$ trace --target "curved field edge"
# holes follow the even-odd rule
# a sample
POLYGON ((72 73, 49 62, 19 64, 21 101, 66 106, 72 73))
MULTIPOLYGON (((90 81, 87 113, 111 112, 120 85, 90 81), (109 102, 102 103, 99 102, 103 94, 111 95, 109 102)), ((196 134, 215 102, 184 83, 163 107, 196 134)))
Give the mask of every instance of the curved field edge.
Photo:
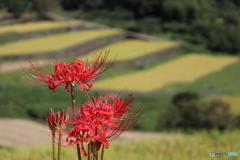
POLYGON ((69 22, 61 21, 39 21, 41 22, 37 22, 25 23, 12 25, 2 26, 0 28, 0 34, 5 34, 10 32, 21 33, 26 33, 40 31, 54 29, 68 27, 72 27, 77 25, 81 25, 83 23, 80 21, 67 21, 69 22))
MULTIPOLYGON (((220 152, 237 152, 240 150, 240 146, 236 142, 240 141, 240 137, 238 136, 240 132, 238 131, 224 132, 214 131, 206 132, 202 131, 186 136, 181 136, 181 138, 163 139, 159 139, 133 142, 111 143, 109 148, 105 149, 105 153, 104 160, 124 160, 128 159, 135 160, 143 159, 152 160, 167 160, 178 159, 180 158, 186 160, 198 160, 209 159, 211 151, 220 152)), ((32 159, 36 160, 45 159, 51 159, 51 146, 47 147, 40 147, 27 149, 19 148, 12 148, 8 149, 2 148, 0 150, 1 157, 4 157, 4 160, 13 160, 17 159, 19 160, 32 159)), ((62 148, 62 159, 76 159, 76 152, 74 148, 62 148)), ((221 160, 227 158, 224 156, 219 156, 216 158, 221 160)), ((233 160, 237 160, 238 156, 234 156, 230 158, 233 160)), ((82 158, 85 159, 86 157, 82 158)))
POLYGON ((146 56, 161 51, 174 47, 178 46, 178 43, 173 41, 150 41, 134 39, 129 39, 117 43, 105 46, 101 49, 98 49, 91 52, 82 57, 78 57, 78 59, 88 59, 92 57, 96 53, 98 53, 102 51, 108 50, 110 51, 109 53, 108 60, 113 59, 115 59, 115 62, 123 61, 127 61, 137 59, 137 58, 146 56))
POLYGON ((169 84, 178 83, 190 83, 195 81, 200 78, 217 71, 235 62, 239 61, 238 57, 228 56, 216 56, 201 54, 189 54, 157 66, 153 68, 124 75, 102 80, 95 83, 93 87, 95 89, 100 89, 113 88, 121 90, 127 87, 130 90, 144 92, 149 92, 158 90, 165 86, 169 84))
POLYGON ((122 35, 124 31, 120 30, 114 29, 112 30, 89 30, 66 33, 65 33, 49 36, 33 39, 27 40, 23 40, 0 46, 0 56, 10 56, 19 55, 19 56, 23 55, 34 54, 45 53, 54 52, 62 50, 79 45, 98 38, 116 35, 122 35))

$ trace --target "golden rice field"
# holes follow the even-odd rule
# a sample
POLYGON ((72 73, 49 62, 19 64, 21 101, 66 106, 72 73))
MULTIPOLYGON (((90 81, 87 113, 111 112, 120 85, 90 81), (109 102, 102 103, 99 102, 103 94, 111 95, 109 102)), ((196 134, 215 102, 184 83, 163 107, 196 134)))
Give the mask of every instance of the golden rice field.
POLYGON ((72 46, 79 45, 86 42, 99 38, 109 36, 123 34, 122 30, 115 29, 111 30, 107 29, 109 30, 89 30, 66 33, 65 33, 49 36, 33 39, 23 40, 7 44, 0 46, 0 56, 6 56, 19 55, 32 54, 43 53, 54 52, 72 47, 72 46))
POLYGON ((80 21, 70 21, 66 22, 60 21, 41 21, 39 22, 35 22, 19 24, 12 25, 6 26, 1 26, 0 29, 0 34, 11 32, 21 33, 25 33, 38 31, 54 29, 60 28, 73 26, 80 25, 83 23, 80 21))
POLYGON ((238 57, 228 56, 217 56, 202 54, 189 54, 173 60, 169 62, 162 64, 150 69, 139 71, 133 73, 115 77, 99 81, 96 82, 93 87, 95 89, 100 89, 113 88, 121 90, 127 87, 127 89, 135 91, 145 92, 149 92, 157 90, 164 86, 169 84, 180 83, 189 83, 194 81, 204 76, 221 69, 228 65, 233 63, 239 61, 238 57))
POLYGON ((92 56, 93 58, 94 53, 98 53, 102 51, 109 50, 110 50, 109 56, 109 60, 112 59, 114 59, 117 55, 116 61, 122 61, 135 59, 137 58, 146 56, 169 48, 175 47, 178 45, 177 42, 171 41, 147 41, 141 40, 134 39, 130 40, 127 40, 117 43, 106 46, 102 49, 95 50, 83 57, 79 57, 79 59, 91 59, 92 56))
POLYGON ((226 103, 230 105, 231 109, 230 107, 230 110, 233 115, 239 115, 240 113, 240 96, 224 95, 222 96, 217 96, 207 97, 206 100, 221 100, 226 103))

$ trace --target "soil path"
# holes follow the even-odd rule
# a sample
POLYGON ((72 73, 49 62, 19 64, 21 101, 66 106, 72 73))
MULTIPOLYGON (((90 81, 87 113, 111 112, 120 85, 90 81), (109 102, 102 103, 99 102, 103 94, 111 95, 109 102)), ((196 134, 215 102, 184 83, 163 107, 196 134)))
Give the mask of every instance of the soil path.
MULTIPOLYGON (((4 119, 0 119, 0 146, 7 147, 12 147, 16 146, 23 147, 33 147, 41 145, 50 145, 51 143, 50 133, 47 126, 37 122, 25 119, 18 119, 2 118, 4 119)), ((162 139, 167 140, 183 138, 181 137, 183 136, 179 135, 166 133, 148 132, 142 132, 129 131, 122 133, 119 138, 114 141, 114 143, 116 143, 120 141, 123 142, 128 142, 137 141, 162 139)))
MULTIPOLYGON (((25 68, 29 68, 30 67, 29 62, 30 61, 16 61, 14 62, 6 62, 0 63, 0 73, 11 72, 11 71, 20 70, 21 68, 21 66, 25 68)), ((40 60, 35 60, 31 61, 33 64, 37 64, 36 63, 40 66, 42 66, 46 64, 49 64, 53 61, 47 60, 42 59, 40 60)))

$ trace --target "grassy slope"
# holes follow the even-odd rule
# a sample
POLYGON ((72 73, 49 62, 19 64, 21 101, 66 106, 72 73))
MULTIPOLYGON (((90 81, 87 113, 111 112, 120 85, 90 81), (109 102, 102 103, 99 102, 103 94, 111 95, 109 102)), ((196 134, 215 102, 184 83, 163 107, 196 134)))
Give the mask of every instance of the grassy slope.
MULTIPOLYGON (((185 136, 179 139, 174 139, 176 138, 166 140, 162 139, 151 141, 145 141, 120 143, 115 143, 110 145, 109 149, 105 149, 105 153, 104 160, 127 160, 125 159, 138 160, 144 159, 149 160, 171 160, 175 159, 190 160, 206 160, 212 158, 209 154, 211 151, 220 152, 239 152, 240 148, 240 145, 235 142, 240 142, 239 131, 230 132, 226 132, 222 133, 217 131, 212 131, 209 133, 202 131, 194 134, 193 135, 185 136)), ((50 147, 38 147, 40 148, 24 149, 19 148, 7 149, 0 149, 0 153, 1 157, 4 157, 4 160, 20 160, 35 159, 33 160, 51 159, 51 151, 50 147)), ((63 148, 63 152, 62 159, 68 159, 73 160, 77 159, 75 149, 71 148, 63 148)), ((235 160, 239 159, 239 156, 231 157, 222 156, 214 157, 213 158, 218 160, 227 159, 235 160)), ((82 158, 85 160, 86 157, 82 158)))

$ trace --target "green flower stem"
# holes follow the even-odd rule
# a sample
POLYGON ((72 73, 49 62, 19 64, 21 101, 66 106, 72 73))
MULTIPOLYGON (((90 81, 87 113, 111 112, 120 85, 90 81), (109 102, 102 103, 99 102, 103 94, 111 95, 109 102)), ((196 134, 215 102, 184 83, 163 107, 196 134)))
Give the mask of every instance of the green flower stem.
POLYGON ((58 160, 62 159, 61 158, 61 139, 62 137, 60 133, 58 141, 58 160))
MULTIPOLYGON (((75 104, 75 82, 73 82, 70 84, 71 92, 71 99, 72 105, 73 119, 75 120, 76 119, 75 104)), ((77 150, 78 160, 82 160, 81 155, 80 146, 81 145, 77 144, 77 150)))
POLYGON ((95 139, 94 143, 94 147, 93 156, 93 160, 98 160, 98 154, 97 145, 97 141, 95 139))
POLYGON ((101 158, 101 160, 103 160, 104 154, 104 145, 102 145, 101 158))
POLYGON ((88 160, 92 160, 91 156, 92 157, 91 147, 89 142, 88 147, 88 160))
POLYGON ((52 154, 53 158, 52 156, 53 160, 56 160, 56 156, 55 147, 55 140, 54 142, 55 138, 55 132, 53 132, 52 135, 52 154))
POLYGON ((74 82, 70 84, 71 88, 71 98, 72 110, 74 121, 76 118, 75 105, 75 86, 74 82))

